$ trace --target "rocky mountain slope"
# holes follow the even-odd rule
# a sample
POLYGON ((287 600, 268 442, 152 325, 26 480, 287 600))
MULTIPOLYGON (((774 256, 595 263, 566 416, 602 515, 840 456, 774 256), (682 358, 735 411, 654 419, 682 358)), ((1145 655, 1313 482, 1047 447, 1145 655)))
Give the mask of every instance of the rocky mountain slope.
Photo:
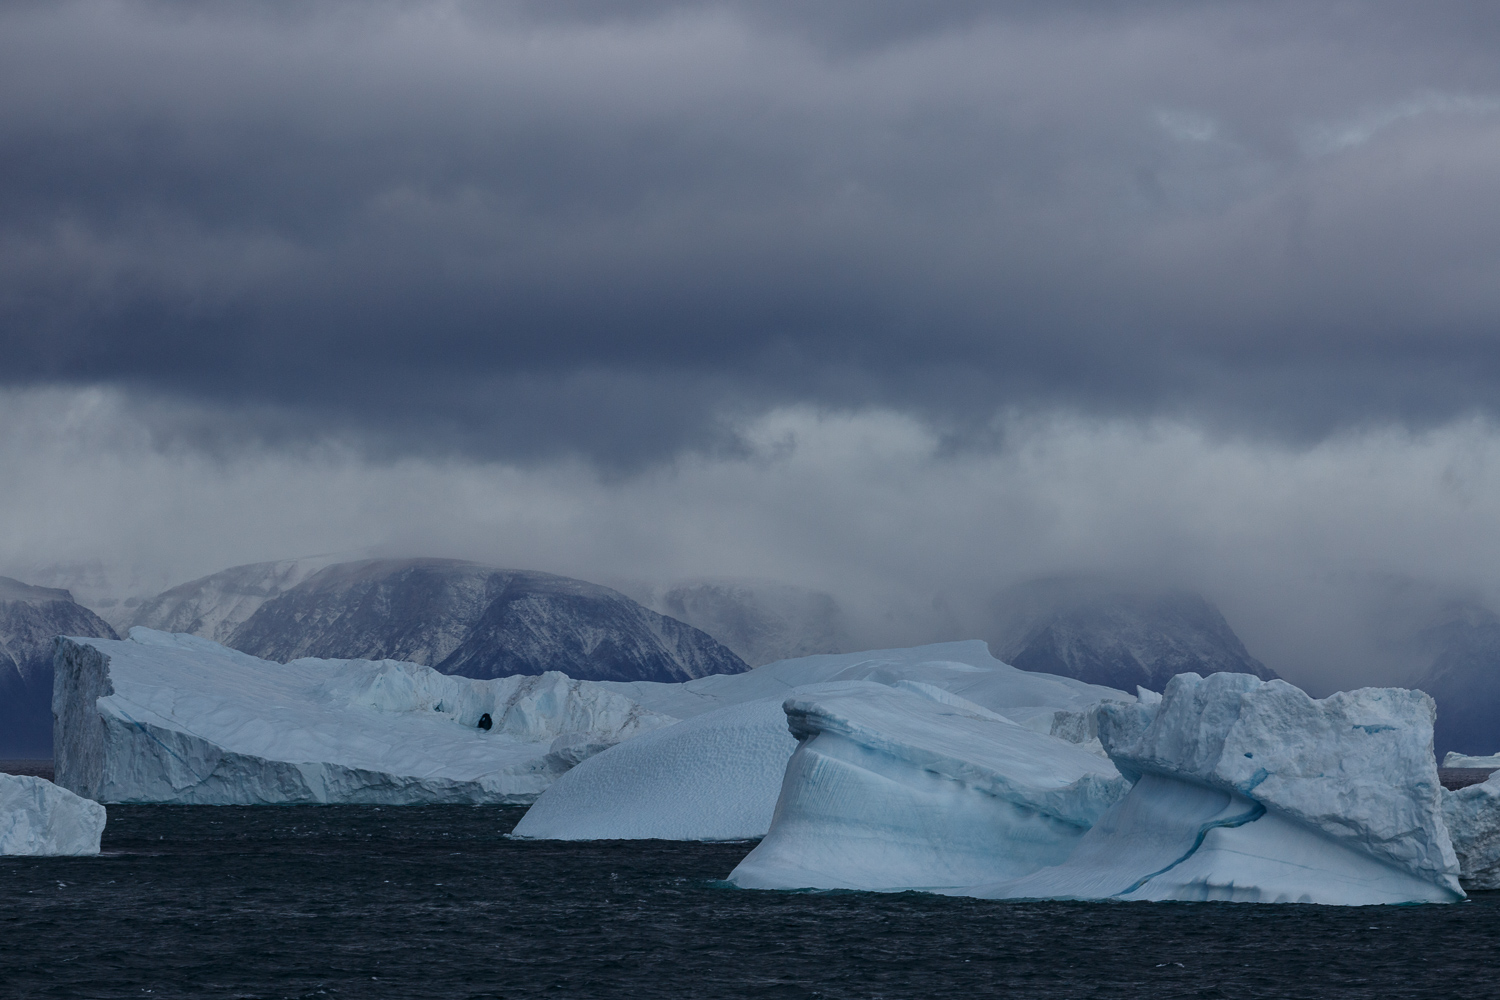
POLYGON ((280 563, 237 567, 162 594, 135 623, 162 629, 194 632, 260 657, 284 662, 298 657, 396 659, 431 666, 445 673, 484 678, 559 670, 577 679, 680 681, 711 674, 743 672, 749 666, 729 649, 694 627, 657 613, 606 587, 551 574, 500 569, 457 560, 409 559, 340 563, 323 567, 284 587, 301 570, 280 563))
POLYGON ((752 666, 808 655, 849 652, 856 649, 843 609, 831 595, 811 589, 767 581, 734 579, 697 579, 664 586, 638 585, 623 589, 642 604, 712 635, 752 666))
POLYGON ((1434 749, 1440 758, 1450 751, 1474 755, 1487 755, 1500 752, 1500 616, 1479 604, 1464 602, 1444 607, 1418 635, 1415 643, 1431 661, 1416 686, 1433 696, 1439 710, 1434 730, 1434 749))
POLYGON ((1133 692, 1138 685, 1158 692, 1177 673, 1241 672, 1270 680, 1277 675, 1251 656, 1218 609, 1200 595, 1184 591, 1147 589, 1098 578, 1068 577, 1032 581, 1005 590, 995 601, 995 624, 988 638, 994 656, 1019 668, 1062 675, 1133 692))
POLYGON ((52 757, 53 640, 59 635, 117 639, 113 628, 91 611, 76 603, 67 590, 32 586, 7 577, 0 577, 0 757, 52 757))
POLYGON ((238 566, 171 588, 139 606, 129 623, 167 632, 195 634, 227 646, 234 632, 268 601, 293 588, 314 574, 337 561, 336 557, 311 557, 238 566))

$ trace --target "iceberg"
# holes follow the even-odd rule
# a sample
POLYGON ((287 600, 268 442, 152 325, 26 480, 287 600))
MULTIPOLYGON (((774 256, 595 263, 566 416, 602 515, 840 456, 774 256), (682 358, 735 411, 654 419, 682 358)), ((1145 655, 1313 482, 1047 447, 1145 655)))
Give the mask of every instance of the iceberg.
POLYGON ((617 745, 562 775, 530 808, 512 832, 512 837, 565 840, 644 839, 723 841, 762 837, 769 826, 788 760, 797 744, 788 729, 780 700, 760 699, 720 708, 617 745))
POLYGON ((1135 786, 1083 837, 1067 861, 1019 878, 971 889, 968 894, 993 898, 1161 899, 1360 904, 1452 901, 1462 897, 1458 862, 1445 820, 1442 793, 1432 752, 1433 700, 1419 691, 1368 688, 1315 700, 1287 682, 1220 672, 1206 678, 1182 673, 1169 682, 1159 705, 1103 705, 1099 710, 1099 734, 1112 761, 1135 786))
POLYGON ((1441 766, 1446 769, 1479 769, 1500 770, 1500 754, 1487 756, 1468 756, 1449 751, 1445 756, 1441 766))
POLYGON ((1444 790, 1443 813, 1460 867, 1460 879, 1467 888, 1488 890, 1500 888, 1500 782, 1493 773, 1488 780, 1453 791, 1444 790))
POLYGON ((98 803, 77 795, 43 778, 0 773, 0 855, 57 855, 66 856, 97 855, 106 821, 105 808, 98 803))
POLYGON ((618 839, 737 840, 764 836, 770 827, 786 768, 798 742, 789 732, 783 706, 789 696, 821 684, 862 681, 888 686, 910 681, 953 694, 977 709, 996 713, 1039 733, 1051 733, 1081 742, 1093 739, 1093 709, 1104 699, 1135 701, 1129 694, 1067 678, 1018 670, 991 657, 985 643, 977 640, 845 654, 824 654, 780 661, 740 674, 710 676, 678 684, 601 681, 601 685, 659 713, 688 720, 614 747, 581 763, 544 793, 513 831, 513 836, 552 839, 618 839))
POLYGON ((284 664, 263 660, 194 636, 136 628, 125 641, 59 637, 55 657, 54 694, 56 779, 65 788, 100 802, 220 804, 321 803, 528 803, 579 760, 625 739, 675 722, 593 682, 573 680, 558 672, 483 680, 442 674, 430 668, 398 661, 300 659, 284 664))
POLYGON ((728 880, 744 888, 948 889, 1015 877, 1063 861, 1096 820, 1127 791, 1128 784, 1106 759, 1065 740, 1039 733, 931 684, 904 680, 891 685, 851 680, 805 688, 784 702, 790 730, 801 740, 789 763, 768 835, 732 872, 728 880))

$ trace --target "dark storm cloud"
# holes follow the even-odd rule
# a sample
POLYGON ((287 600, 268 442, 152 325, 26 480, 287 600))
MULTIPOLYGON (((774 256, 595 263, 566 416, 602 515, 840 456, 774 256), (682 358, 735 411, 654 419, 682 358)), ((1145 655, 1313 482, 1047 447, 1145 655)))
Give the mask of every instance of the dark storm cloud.
POLYGON ((779 404, 905 408, 960 436, 981 431, 996 412, 1033 407, 1176 416, 1305 437, 1363 421, 1429 422, 1500 405, 1500 20, 1490 4, 1014 4, 750 4, 376 4, 229 8, 183 4, 11 5, 0 15, 0 373, 10 384, 103 383, 129 387, 164 430, 200 442, 344 432, 388 448, 531 456, 578 452, 624 467, 681 448, 734 449, 739 420, 779 404))

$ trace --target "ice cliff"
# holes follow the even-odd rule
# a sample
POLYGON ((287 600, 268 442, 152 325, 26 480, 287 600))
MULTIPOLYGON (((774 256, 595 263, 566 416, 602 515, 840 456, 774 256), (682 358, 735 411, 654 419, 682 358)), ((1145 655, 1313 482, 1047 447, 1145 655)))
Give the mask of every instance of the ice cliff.
MULTIPOLYGON (((585 761, 548 789, 514 830, 516 836, 561 839, 659 838, 691 840, 742 839, 763 836, 769 828, 789 759, 799 744, 788 730, 784 702, 813 685, 859 681, 874 682, 876 689, 912 681, 958 697, 975 710, 996 713, 1040 734, 1056 732, 1069 739, 1089 740, 1092 709, 1104 699, 1135 700, 1128 694, 1070 679, 1018 670, 993 658, 981 640, 909 648, 813 656, 779 661, 742 674, 707 677, 679 684, 605 682, 604 686, 656 711, 689 720, 620 745, 585 761)), ((1095 756, 1095 762, 1110 771, 1108 763, 1095 756)))
POLYGON ((1128 795, 1103 815, 1066 862, 1011 881, 970 890, 975 895, 1003 898, 1207 899, 1352 904, 1449 901, 1460 898, 1459 867, 1443 816, 1442 794, 1432 753, 1433 701, 1423 693, 1401 689, 1364 689, 1315 700, 1288 683, 1222 672, 1208 677, 1180 674, 1168 684, 1160 705, 1104 705, 1099 711, 1099 734, 1113 763, 1136 783, 1128 795))
POLYGON ((1127 791, 1127 783, 1107 760, 1074 744, 1027 728, 931 684, 903 679, 891 686, 860 680, 811 687, 786 699, 785 708, 792 734, 801 740, 789 763, 769 833, 729 876, 732 883, 751 888, 944 889, 1010 878, 1062 861, 1101 814, 1127 791))
POLYGON ((543 839, 591 840, 598 839, 741 840, 763 836, 769 826, 788 760, 797 744, 789 732, 780 699, 760 699, 736 705, 729 705, 620 744, 584 762, 558 779, 535 803, 513 831, 513 836, 543 839))
POLYGON ((128 640, 58 639, 54 696, 56 777, 59 784, 96 801, 237 804, 312 802, 413 803, 527 803, 579 760, 611 744, 674 722, 594 682, 572 680, 558 672, 484 680, 446 675, 426 667, 395 661, 300 659, 284 664, 259 659, 196 637, 134 628, 128 640), (493 728, 478 728, 486 714, 493 728))
POLYGON ((1443 760, 1443 768, 1486 770, 1492 772, 1487 780, 1454 790, 1444 790, 1443 799, 1444 816, 1460 866, 1460 878, 1465 888, 1487 890, 1500 889, 1500 779, 1500 755, 1469 756, 1448 752, 1443 760))
POLYGON ((0 855, 95 855, 99 853, 101 836, 106 822, 104 807, 41 778, 0 773, 0 855))

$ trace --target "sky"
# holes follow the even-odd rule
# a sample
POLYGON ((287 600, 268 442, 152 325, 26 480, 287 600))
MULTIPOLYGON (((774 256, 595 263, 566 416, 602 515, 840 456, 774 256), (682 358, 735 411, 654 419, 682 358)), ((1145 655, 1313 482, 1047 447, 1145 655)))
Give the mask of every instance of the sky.
POLYGON ((1500 574, 1500 9, 1489 3, 862 2, 558 3, 8 3, 0 11, 0 572, 39 578, 56 565, 102 567, 143 592, 240 563, 333 551, 447 555, 602 579, 751 576, 828 589, 890 642, 979 635, 998 587, 1048 573, 1099 573, 1200 590, 1218 603, 1255 656, 1309 688, 1401 680, 1391 611, 1459 596, 1493 603, 1500 574))

